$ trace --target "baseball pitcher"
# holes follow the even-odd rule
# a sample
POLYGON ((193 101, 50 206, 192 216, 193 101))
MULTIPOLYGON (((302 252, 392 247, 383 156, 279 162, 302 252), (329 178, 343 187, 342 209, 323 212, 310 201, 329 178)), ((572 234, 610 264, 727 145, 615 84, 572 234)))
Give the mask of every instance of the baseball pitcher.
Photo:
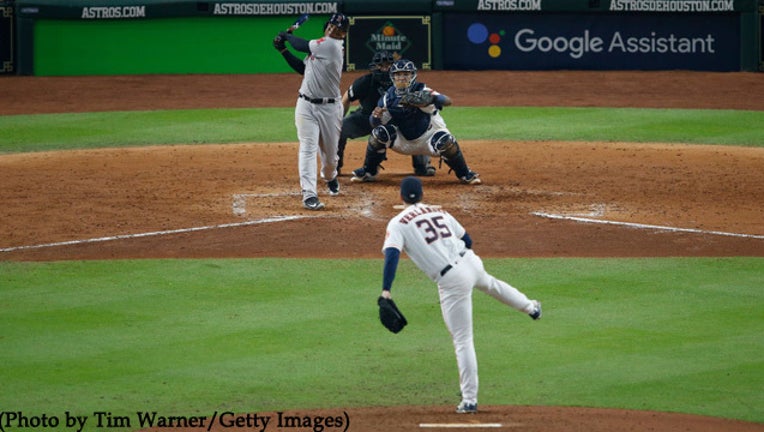
MULTIPOLYGON (((452 338, 456 356, 462 398, 456 409, 456 413, 476 413, 478 400, 478 369, 473 337, 472 290, 476 288, 537 321, 542 315, 541 303, 536 300, 531 300, 519 290, 487 273, 480 258, 472 251, 472 241, 465 229, 454 217, 440 207, 428 205, 421 202, 423 196, 422 183, 417 177, 409 176, 401 182, 401 199, 408 205, 388 222, 383 249, 385 256, 380 307, 384 306, 381 299, 393 299, 390 292, 401 252, 405 252, 416 266, 432 280, 437 283, 443 319, 452 338)), ((400 314, 398 327, 390 331, 400 331, 407 322, 396 308, 391 315, 400 314)), ((380 318, 384 325, 391 313, 380 309, 380 318)))

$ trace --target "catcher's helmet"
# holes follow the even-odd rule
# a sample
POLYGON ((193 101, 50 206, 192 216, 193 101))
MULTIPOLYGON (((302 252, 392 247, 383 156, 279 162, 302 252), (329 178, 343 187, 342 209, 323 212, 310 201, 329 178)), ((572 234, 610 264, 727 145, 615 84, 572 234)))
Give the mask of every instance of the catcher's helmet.
POLYGON ((412 61, 405 59, 400 59, 392 64, 390 71, 390 76, 397 90, 406 90, 414 84, 417 74, 417 69, 415 65, 412 61), (397 81, 396 79, 396 74, 400 74, 401 76, 397 81))
POLYGON ((344 32, 347 32, 349 28, 349 21, 347 17, 343 14, 339 13, 335 13, 329 19, 328 23, 333 25, 344 32))

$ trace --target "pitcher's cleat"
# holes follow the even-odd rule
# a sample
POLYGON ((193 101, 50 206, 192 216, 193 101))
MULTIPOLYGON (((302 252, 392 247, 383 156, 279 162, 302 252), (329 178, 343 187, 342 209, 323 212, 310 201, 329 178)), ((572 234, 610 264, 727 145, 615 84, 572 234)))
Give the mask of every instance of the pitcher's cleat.
POLYGON ((476 414, 478 410, 477 403, 470 403, 463 401, 456 407, 456 413, 463 414, 476 414))

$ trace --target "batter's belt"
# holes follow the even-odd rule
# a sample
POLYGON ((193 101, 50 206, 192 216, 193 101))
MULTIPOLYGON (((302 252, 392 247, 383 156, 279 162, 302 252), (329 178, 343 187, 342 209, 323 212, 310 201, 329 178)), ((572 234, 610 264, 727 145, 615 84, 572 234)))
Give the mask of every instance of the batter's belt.
POLYGON ((311 98, 308 96, 301 93, 297 93, 299 97, 308 101, 314 104, 319 104, 334 103, 338 100, 335 98, 311 98))

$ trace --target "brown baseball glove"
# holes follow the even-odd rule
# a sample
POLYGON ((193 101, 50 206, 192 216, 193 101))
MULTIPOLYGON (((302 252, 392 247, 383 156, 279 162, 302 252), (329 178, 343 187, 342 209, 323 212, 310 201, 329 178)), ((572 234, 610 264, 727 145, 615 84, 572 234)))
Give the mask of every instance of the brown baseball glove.
POLYGON ((434 99, 434 95, 430 91, 426 90, 415 91, 409 92, 403 95, 400 100, 401 105, 417 107, 423 107, 432 104, 434 99))

